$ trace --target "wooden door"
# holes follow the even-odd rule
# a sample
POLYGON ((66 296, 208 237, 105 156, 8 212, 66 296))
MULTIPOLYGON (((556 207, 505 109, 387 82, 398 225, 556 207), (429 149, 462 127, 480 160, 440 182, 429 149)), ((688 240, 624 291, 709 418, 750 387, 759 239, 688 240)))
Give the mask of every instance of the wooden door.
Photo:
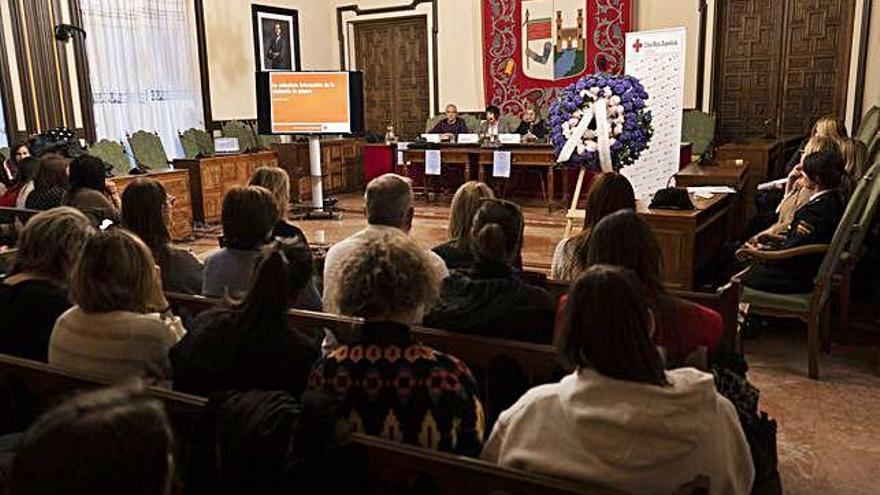
POLYGON ((768 132, 781 136, 808 133, 814 121, 823 115, 832 114, 844 118, 852 36, 854 0, 719 0, 717 15, 713 107, 718 119, 716 141, 723 142, 760 136, 768 132))
POLYGON ((774 127, 777 113, 780 83, 779 70, 782 54, 783 4, 782 0, 722 0, 717 3, 719 20, 716 25, 715 74, 714 108, 717 116, 716 141, 723 142, 764 134, 766 124, 774 127))
POLYGON ((427 24, 425 16, 355 22, 355 51, 356 69, 364 71, 365 123, 368 130, 383 134, 389 124, 394 126, 396 135, 405 138, 411 138, 423 132, 425 122, 429 115, 429 94, 427 24))
POLYGON ((848 83, 850 54, 852 44, 853 0, 788 0, 785 36, 785 55, 782 76, 783 86, 779 119, 780 126, 779 135, 806 133, 820 116, 831 114, 844 119, 848 83))

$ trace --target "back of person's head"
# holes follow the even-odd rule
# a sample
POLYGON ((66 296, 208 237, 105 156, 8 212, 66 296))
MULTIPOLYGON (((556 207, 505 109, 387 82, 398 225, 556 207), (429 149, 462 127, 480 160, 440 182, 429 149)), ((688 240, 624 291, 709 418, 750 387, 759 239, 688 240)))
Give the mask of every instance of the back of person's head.
POLYGON ((171 238, 168 226, 170 219, 170 211, 168 207, 168 197, 164 187, 160 182, 152 178, 142 177, 134 180, 124 190, 122 196, 122 222, 124 227, 140 237, 152 251, 158 262, 162 266, 171 238))
POLYGON ((846 140, 841 151, 845 165, 845 171, 853 182, 859 181, 867 170, 868 165, 869 151, 867 145, 859 140, 850 138, 846 140))
POLYGON ((40 159, 32 156, 20 160, 18 163, 19 171, 19 181, 23 183, 34 180, 35 175, 40 167, 40 159))
POLYGON ((584 222, 582 231, 569 242, 566 247, 566 256, 573 261, 570 265, 569 278, 574 278, 575 274, 584 270, 588 267, 586 259, 592 231, 596 224, 606 216, 617 211, 636 208, 636 200, 634 190, 629 180, 624 176, 615 172, 600 173, 594 178, 587 196, 584 222))
POLYGON ((100 158, 85 154, 76 158, 70 163, 69 170, 70 191, 75 191, 81 189, 93 189, 104 193, 108 193, 105 182, 106 178, 106 165, 100 158))
MULTIPOLYGON (((286 311, 307 285, 313 274, 313 259, 310 248, 298 238, 280 238, 263 248, 256 263, 249 291, 241 306, 245 312, 256 310, 261 313, 273 311, 277 313, 286 311)), ((273 318, 280 315, 272 314, 273 318)))
POLYGON ((490 114, 497 120, 500 116, 500 108, 497 106, 493 105, 489 105, 486 109, 487 118, 490 114))
POLYGON ((128 494, 133 495, 166 495, 171 493, 174 476, 174 439, 163 405, 144 391, 140 384, 133 386, 106 389, 82 394, 70 399, 44 414, 27 432, 14 460, 9 493, 13 495, 40 495, 52 493, 74 495, 128 494))
POLYGON ((157 298, 156 291, 161 290, 161 283, 155 261, 148 247, 135 235, 123 229, 112 229, 105 232, 100 232, 93 236, 86 242, 81 255, 74 267, 70 287, 70 299, 86 313, 97 313, 115 311, 128 311, 138 313, 146 313, 161 310, 150 306, 157 298))
POLYGON ((248 185, 253 186, 260 186, 269 190, 275 199, 278 208, 279 218, 286 218, 287 214, 287 210, 290 202, 290 182, 289 177, 286 171, 279 167, 260 167, 255 171, 250 180, 248 185))
POLYGON ((279 218, 277 204, 272 194, 268 189, 258 186, 249 186, 245 187, 236 187, 228 191, 223 201, 221 216, 225 247, 242 250, 251 250, 256 249, 269 242, 273 229, 279 218))
POLYGON ((399 234, 390 233, 366 242, 353 251, 343 265, 340 295, 340 309, 342 314, 378 321, 387 320, 411 324, 419 322, 423 314, 436 300, 439 294, 440 278, 432 268, 427 253, 412 240, 399 234))
POLYGON ((644 285, 650 297, 655 297, 666 293, 662 280, 662 253, 656 236, 648 223, 633 210, 622 210, 606 216, 593 228, 587 253, 587 267, 599 264, 616 265, 633 271, 644 285))
POLYGON ((841 150, 838 142, 830 137, 822 135, 815 135, 810 138, 804 147, 803 157, 816 152, 826 150, 834 150, 840 152, 841 150))
POLYGON ((834 115, 827 115, 818 119, 814 125, 812 131, 812 136, 822 136, 830 138, 841 144, 848 136, 848 132, 843 121, 834 115))
POLYGON ((369 182, 366 189, 365 196, 367 221, 371 225, 378 225, 394 227, 409 231, 413 213, 413 193, 410 179, 394 174, 388 173, 380 176, 369 182))
POLYGON ((74 265, 85 243, 95 232, 88 217, 78 210, 70 207, 59 207, 39 213, 31 218, 24 227, 18 239, 16 258, 12 273, 30 273, 45 277, 66 284, 69 279, 74 265))
POLYGON ((616 379, 655 385, 667 385, 663 362, 651 338, 654 322, 643 288, 633 271, 621 267, 602 264, 591 266, 574 282, 569 290, 563 329, 556 344, 561 357, 570 365, 579 368, 590 368, 603 375, 616 379))
POLYGON ((472 250, 477 260, 483 262, 511 265, 520 253, 522 242, 524 223, 523 214, 518 205, 509 201, 498 199, 488 199, 482 201, 474 216, 472 228, 472 250))
POLYGON ((49 153, 42 156, 40 160, 41 162, 34 177, 34 182, 35 188, 41 189, 53 187, 60 187, 66 190, 69 186, 69 181, 67 169, 69 165, 69 160, 58 154, 54 153, 49 153))
POLYGON ((840 186, 845 172, 845 168, 842 155, 836 150, 823 150, 805 156, 803 160, 803 173, 822 190, 827 189, 833 189, 840 186))
POLYGON ((483 182, 469 181, 458 188, 452 200, 448 232, 451 240, 457 240, 461 246, 468 248, 473 218, 483 199, 494 199, 494 194, 491 188, 483 182))

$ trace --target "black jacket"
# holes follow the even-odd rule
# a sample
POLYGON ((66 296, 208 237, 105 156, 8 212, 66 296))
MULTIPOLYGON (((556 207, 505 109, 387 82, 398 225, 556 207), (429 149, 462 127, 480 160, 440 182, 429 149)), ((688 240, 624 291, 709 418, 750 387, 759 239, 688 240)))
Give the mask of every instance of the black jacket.
MULTIPOLYGON (((783 250, 813 244, 827 244, 831 242, 846 206, 843 196, 836 190, 825 193, 809 202, 798 210, 795 215, 784 243, 783 250)), ((812 254, 789 259, 762 263, 754 267, 745 275, 743 282, 746 286, 763 291, 783 294, 790 293, 806 293, 812 291, 814 285, 813 281, 825 256, 821 254, 812 254)))
POLYGON ((443 281, 440 302, 424 319, 425 326, 465 333, 543 343, 551 343, 555 309, 555 301, 551 294, 544 289, 526 284, 515 270, 506 266, 480 263, 471 269, 454 271, 443 281))

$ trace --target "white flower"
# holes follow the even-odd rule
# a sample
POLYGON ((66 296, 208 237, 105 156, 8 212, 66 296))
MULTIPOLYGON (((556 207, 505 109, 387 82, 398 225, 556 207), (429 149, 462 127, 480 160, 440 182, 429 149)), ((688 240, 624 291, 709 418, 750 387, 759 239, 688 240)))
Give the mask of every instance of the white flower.
POLYGON ((610 98, 613 94, 613 92, 609 86, 606 86, 604 89, 604 95, 606 98, 610 98))
POLYGON ((609 146, 615 145, 614 144, 618 141, 615 138, 610 138, 609 141, 609 146))
POLYGON ((576 148, 577 148, 577 153, 582 155, 583 154, 585 153, 586 147, 584 144, 578 144, 576 148))
POLYGON ((582 98, 586 98, 591 93, 587 90, 585 89, 581 91, 579 93, 582 98))
POLYGON ((583 115, 583 112, 580 110, 576 110, 572 113, 572 117, 580 119, 583 115))
POLYGON ((569 119, 568 123, 573 127, 578 125, 580 121, 581 120, 575 117, 573 117, 569 119))
POLYGON ((591 152, 595 152, 598 148, 596 143, 591 141, 590 141, 585 144, 586 149, 591 152))
POLYGON ((597 87, 593 87, 589 89, 590 93, 594 95, 594 96, 598 96, 600 92, 600 88, 597 87))
POLYGON ((619 135, 623 133, 623 126, 618 124, 619 125, 615 125, 613 129, 614 135, 619 135))
POLYGON ((617 112, 622 115, 625 114, 625 109, 622 105, 618 105, 620 106, 617 106, 617 112))
POLYGON ((591 139, 595 139, 597 136, 596 132, 594 130, 590 130, 588 129, 584 134, 583 136, 585 140, 591 139))
POLYGON ((615 95, 610 98, 610 104, 615 106, 619 106, 621 102, 621 98, 619 96, 615 95))

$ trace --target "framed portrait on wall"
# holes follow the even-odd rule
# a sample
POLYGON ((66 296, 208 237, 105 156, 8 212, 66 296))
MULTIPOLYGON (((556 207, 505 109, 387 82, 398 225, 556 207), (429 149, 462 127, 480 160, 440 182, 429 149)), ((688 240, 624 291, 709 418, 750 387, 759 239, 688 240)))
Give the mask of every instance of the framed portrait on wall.
POLYGON ((289 9, 253 4, 252 11, 256 67, 258 71, 300 71, 300 55, 298 21, 298 12, 293 9, 289 9))

